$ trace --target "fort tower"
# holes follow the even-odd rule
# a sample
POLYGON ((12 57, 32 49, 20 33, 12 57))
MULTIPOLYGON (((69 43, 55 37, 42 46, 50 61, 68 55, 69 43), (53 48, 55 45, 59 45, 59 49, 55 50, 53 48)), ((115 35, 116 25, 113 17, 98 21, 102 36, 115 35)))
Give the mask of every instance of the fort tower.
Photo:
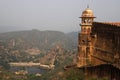
POLYGON ((90 56, 92 53, 92 45, 91 38, 92 30, 92 26, 94 19, 95 18, 92 10, 88 7, 82 12, 81 18, 80 16, 81 20, 81 22, 80 27, 81 25, 81 31, 78 36, 78 56, 77 67, 81 67, 86 65, 89 64, 90 64, 91 60, 91 56, 90 56))

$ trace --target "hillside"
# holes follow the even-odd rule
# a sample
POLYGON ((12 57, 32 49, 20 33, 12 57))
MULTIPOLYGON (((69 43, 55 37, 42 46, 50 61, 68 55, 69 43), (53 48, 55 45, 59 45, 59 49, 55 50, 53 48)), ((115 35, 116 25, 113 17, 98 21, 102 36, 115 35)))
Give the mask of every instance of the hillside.
POLYGON ((40 49, 41 50, 45 49, 43 50, 49 49, 57 44, 61 45, 62 46, 67 49, 71 49, 73 48, 72 45, 74 45, 74 41, 72 37, 71 39, 70 34, 68 37, 68 34, 65 34, 61 32, 55 31, 41 31, 35 30, 31 30, 29 31, 23 31, 15 32, 1 33, 0 36, 0 41, 6 42, 9 48, 10 47, 16 47, 24 49, 36 47, 40 49))
POLYGON ((0 56, 1 54, 0 60, 0 64, 3 65, 5 61, 5 63, 12 62, 27 61, 27 62, 31 61, 35 62, 42 61, 42 63, 47 62, 48 62, 49 58, 52 54, 49 53, 51 52, 49 51, 54 50, 56 54, 57 53, 59 49, 59 55, 62 55, 63 60, 65 57, 64 57, 63 53, 71 53, 75 50, 77 49, 77 39, 75 37, 77 36, 76 33, 70 33, 66 34, 58 31, 44 31, 34 30, 30 30, 26 31, 20 31, 14 32, 0 33, 0 56))

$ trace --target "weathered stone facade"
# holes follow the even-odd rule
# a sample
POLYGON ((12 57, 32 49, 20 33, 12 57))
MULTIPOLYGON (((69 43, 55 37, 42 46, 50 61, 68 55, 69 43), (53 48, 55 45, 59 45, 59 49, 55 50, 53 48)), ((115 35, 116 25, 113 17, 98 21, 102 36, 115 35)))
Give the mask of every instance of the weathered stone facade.
POLYGON ((97 36, 95 46, 94 44, 95 49, 94 51, 94 55, 98 56, 102 59, 108 62, 109 63, 114 64, 112 65, 116 64, 116 67, 120 67, 120 25, 117 24, 120 24, 120 23, 106 23, 94 22, 93 24, 92 33, 96 35, 97 36))

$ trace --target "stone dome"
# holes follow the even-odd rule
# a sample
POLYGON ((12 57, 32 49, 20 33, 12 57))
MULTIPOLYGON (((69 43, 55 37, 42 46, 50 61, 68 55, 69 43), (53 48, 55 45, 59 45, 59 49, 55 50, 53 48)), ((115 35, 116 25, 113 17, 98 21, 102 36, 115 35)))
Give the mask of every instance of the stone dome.
POLYGON ((93 11, 89 8, 88 8, 82 12, 82 16, 80 17, 94 17, 93 11))

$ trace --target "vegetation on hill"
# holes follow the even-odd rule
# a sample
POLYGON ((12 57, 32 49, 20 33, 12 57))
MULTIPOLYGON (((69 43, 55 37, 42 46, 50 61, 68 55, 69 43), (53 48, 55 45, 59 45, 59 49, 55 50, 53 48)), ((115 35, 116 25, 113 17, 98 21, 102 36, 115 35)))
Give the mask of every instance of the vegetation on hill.
MULTIPOLYGON (((59 51, 59 55, 57 56, 61 56, 60 52, 61 54, 62 53, 65 51, 71 52, 71 51, 73 52, 77 47, 77 41, 76 41, 77 39, 75 38, 77 35, 73 33, 66 34, 58 31, 45 31, 33 30, 30 30, 26 31, 20 31, 14 32, 0 33, 0 56, 1 54, 0 59, 0 65, 4 66, 5 68, 9 68, 7 63, 12 62, 27 62, 34 61, 32 62, 46 61, 46 63, 48 59, 46 58, 49 58, 44 56, 49 56, 46 54, 50 53, 51 50, 55 48, 59 48, 61 51, 61 52, 59 51)), ((56 51, 55 53, 57 53, 56 51)))

